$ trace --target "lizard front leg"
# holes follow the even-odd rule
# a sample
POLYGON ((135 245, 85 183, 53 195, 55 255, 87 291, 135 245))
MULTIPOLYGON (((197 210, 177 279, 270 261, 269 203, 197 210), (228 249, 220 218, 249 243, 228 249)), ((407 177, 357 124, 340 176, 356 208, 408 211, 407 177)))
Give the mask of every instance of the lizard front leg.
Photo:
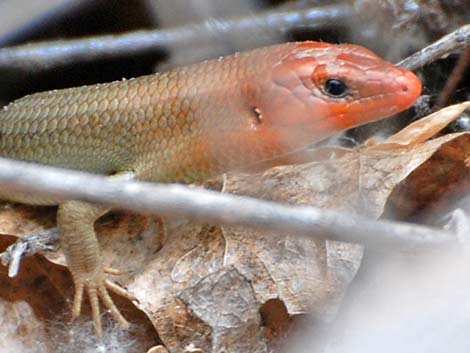
POLYGON ((59 229, 61 242, 68 267, 72 273, 75 289, 72 311, 72 320, 80 314, 84 291, 88 294, 91 307, 96 336, 102 336, 102 327, 99 306, 99 297, 110 311, 114 319, 124 327, 128 327, 129 323, 121 314, 109 295, 108 289, 132 299, 130 295, 121 287, 106 279, 101 252, 94 228, 95 221, 110 209, 100 206, 77 201, 68 201, 59 205, 57 216, 57 222, 59 229))

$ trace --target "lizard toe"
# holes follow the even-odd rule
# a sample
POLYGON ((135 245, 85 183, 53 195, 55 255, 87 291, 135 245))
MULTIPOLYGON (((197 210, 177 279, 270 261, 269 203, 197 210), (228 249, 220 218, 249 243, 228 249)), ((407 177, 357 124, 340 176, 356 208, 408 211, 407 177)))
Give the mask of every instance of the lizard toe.
POLYGON ((88 295, 91 307, 92 312, 92 316, 94 325, 95 333, 97 337, 102 337, 102 325, 100 315, 99 302, 97 288, 93 287, 89 287, 85 289, 88 293, 88 295))
POLYGON ((104 267, 103 269, 106 274, 113 275, 122 275, 124 272, 121 270, 115 268, 109 267, 104 267))
POLYGON ((75 288, 74 299, 72 309, 72 321, 80 315, 83 298, 83 292, 87 293, 91 308, 96 337, 101 337, 103 332, 100 311, 100 298, 104 305, 109 311, 114 320, 115 320, 124 328, 129 328, 130 324, 119 311, 109 294, 109 290, 132 300, 136 299, 123 288, 105 278, 103 271, 92 276, 79 276, 74 279, 75 288))
POLYGON ((107 279, 105 281, 106 288, 117 294, 126 298, 129 300, 133 301, 137 300, 137 298, 124 288, 117 284, 107 279))
POLYGON ((72 308, 72 321, 74 320, 80 315, 83 297, 84 287, 84 283, 81 281, 75 281, 74 286, 75 284, 75 290, 72 308))
POLYGON ((129 328, 130 324, 129 323, 123 316, 118 309, 111 298, 106 287, 107 283, 105 281, 105 284, 101 285, 98 289, 99 296, 102 300, 107 309, 111 312, 112 317, 124 328, 129 328))

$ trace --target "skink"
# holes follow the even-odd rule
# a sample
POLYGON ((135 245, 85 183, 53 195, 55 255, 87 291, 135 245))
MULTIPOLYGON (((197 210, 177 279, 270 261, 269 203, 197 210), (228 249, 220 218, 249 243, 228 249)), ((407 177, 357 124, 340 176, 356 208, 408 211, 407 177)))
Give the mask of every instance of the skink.
MULTIPOLYGON (((128 177, 151 181, 191 183, 223 173, 274 159, 345 129, 389 116, 408 108, 421 93, 421 84, 413 73, 386 62, 367 49, 354 45, 339 45, 316 42, 300 42, 283 44, 237 54, 130 80, 37 93, 17 100, 0 110, 0 156, 109 175, 113 178, 128 177)), ((97 336, 103 333, 99 316, 99 297, 120 324, 129 325, 108 294, 109 290, 126 295, 124 290, 107 279, 93 225, 95 220, 109 210, 102 207, 74 201, 59 204, 57 220, 64 252, 74 280, 75 290, 72 317, 79 316, 84 291, 89 297, 97 336)), ((55 199, 39 199, 23 194, 0 190, 1 199, 30 204, 56 204, 55 199)))

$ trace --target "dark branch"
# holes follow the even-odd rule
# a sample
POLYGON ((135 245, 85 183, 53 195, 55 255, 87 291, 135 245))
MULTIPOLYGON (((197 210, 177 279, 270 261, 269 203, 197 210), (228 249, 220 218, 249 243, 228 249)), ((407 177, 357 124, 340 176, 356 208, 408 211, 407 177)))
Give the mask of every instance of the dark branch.
POLYGON ((186 46, 195 46, 208 41, 223 42, 235 34, 252 36, 254 31, 271 33, 276 36, 296 27, 315 29, 332 27, 336 23, 344 21, 354 13, 354 9, 350 6, 338 5, 315 7, 300 10, 284 11, 270 11, 245 18, 226 20, 208 20, 202 23, 170 29, 138 31, 120 35, 108 35, 69 40, 51 41, 0 49, 0 69, 34 70, 38 71, 72 63, 83 62, 92 62, 98 59, 103 59, 119 57, 127 57, 152 52, 163 49, 174 49, 186 46))

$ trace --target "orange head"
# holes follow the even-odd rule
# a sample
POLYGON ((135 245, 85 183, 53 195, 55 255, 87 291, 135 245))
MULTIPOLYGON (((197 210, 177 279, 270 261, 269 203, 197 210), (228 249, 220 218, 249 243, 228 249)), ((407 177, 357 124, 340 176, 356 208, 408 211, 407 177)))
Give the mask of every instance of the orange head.
POLYGON ((270 71, 269 76, 260 86, 254 104, 260 113, 265 126, 278 133, 290 149, 320 140, 339 131, 395 114, 411 106, 421 92, 421 84, 417 77, 411 72, 385 61, 367 49, 356 45, 340 45, 316 42, 305 42, 292 45, 282 58, 270 71))

